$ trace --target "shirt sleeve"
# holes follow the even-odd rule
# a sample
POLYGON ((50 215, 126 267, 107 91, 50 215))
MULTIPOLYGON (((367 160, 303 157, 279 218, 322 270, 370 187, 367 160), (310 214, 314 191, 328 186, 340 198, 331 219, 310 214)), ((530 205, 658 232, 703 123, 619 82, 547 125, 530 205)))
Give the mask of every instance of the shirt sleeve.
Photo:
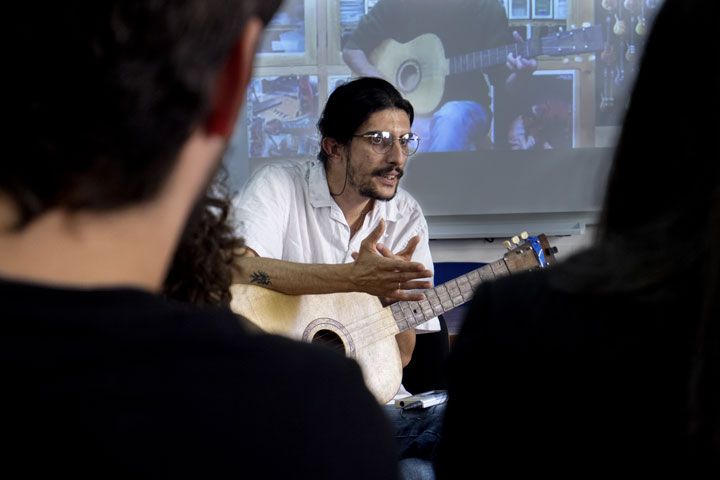
POLYGON ((283 254, 283 240, 286 232, 292 193, 294 189, 293 183, 286 170, 266 164, 254 173, 234 200, 234 221, 236 234, 244 239, 246 246, 252 249, 261 257, 280 259, 283 254))
MULTIPOLYGON (((505 10, 498 2, 486 2, 478 5, 480 9, 477 14, 478 25, 477 31, 482 32, 483 38, 483 48, 491 48, 514 43, 514 39, 505 10)), ((502 86, 510 73, 505 64, 503 63, 499 65, 491 68, 486 71, 491 84, 498 86, 502 86)))
POLYGON ((381 43, 385 40, 392 37, 390 33, 394 31, 397 26, 399 6, 395 0, 381 0, 365 15, 361 19, 356 28, 346 42, 345 49, 349 49, 362 50, 367 56, 381 43))

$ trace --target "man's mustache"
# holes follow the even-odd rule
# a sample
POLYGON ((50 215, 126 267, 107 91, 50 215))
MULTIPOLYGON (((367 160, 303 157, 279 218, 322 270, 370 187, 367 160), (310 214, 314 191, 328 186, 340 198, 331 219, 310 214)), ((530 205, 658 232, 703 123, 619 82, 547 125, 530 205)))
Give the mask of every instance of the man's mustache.
POLYGON ((404 170, 401 168, 393 166, 389 166, 384 168, 375 170, 373 173, 374 176, 383 176, 395 172, 398 180, 404 175, 404 170))

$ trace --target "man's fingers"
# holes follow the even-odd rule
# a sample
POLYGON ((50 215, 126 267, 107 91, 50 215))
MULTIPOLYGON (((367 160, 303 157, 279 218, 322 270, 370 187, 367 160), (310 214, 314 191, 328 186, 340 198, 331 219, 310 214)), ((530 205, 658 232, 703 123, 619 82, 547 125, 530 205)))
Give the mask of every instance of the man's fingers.
POLYGON ((414 292, 402 290, 396 290, 391 293, 387 294, 385 298, 398 301, 420 301, 425 300, 425 296, 419 292, 414 292))
POLYGON ((403 289, 410 290, 423 290, 432 288, 432 282, 428 281, 412 281, 410 282, 406 282, 402 284, 403 289))
POLYGON ((388 248, 383 244, 376 244, 376 248, 379 253, 384 257, 389 258, 393 258, 394 256, 391 250, 388 248))
POLYGON ((378 224, 375 228, 361 243, 362 246, 371 250, 375 250, 377 244, 382 237, 385 229, 384 219, 381 218, 378 224))
POLYGON ((403 281, 418 278, 432 277, 432 272, 429 270, 422 264, 418 262, 409 262, 401 260, 389 262, 384 268, 385 270, 393 273, 392 277, 403 281), (401 276, 406 277, 408 278, 401 278, 401 276))
POLYGON ((408 243, 404 249, 397 253, 397 255, 402 257, 407 260, 410 260, 416 248, 420 241, 420 237, 417 235, 410 239, 408 243))

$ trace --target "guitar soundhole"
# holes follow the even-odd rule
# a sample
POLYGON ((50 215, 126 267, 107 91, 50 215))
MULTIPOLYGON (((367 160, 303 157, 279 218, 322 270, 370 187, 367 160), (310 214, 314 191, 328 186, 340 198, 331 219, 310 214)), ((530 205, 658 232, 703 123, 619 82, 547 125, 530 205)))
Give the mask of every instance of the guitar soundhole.
POLYGON ((345 354, 345 348, 343 343, 340 337, 334 332, 330 330, 319 330, 315 334, 310 343, 325 346, 341 354, 345 354))
POLYGON ((325 317, 315 319, 308 324, 302 335, 302 340, 309 343, 317 344, 326 346, 342 354, 346 354, 351 357, 355 357, 356 349, 352 335, 342 323, 334 319, 325 317))
POLYGON ((398 69, 396 82, 399 89, 404 92, 408 93, 414 91, 420 83, 421 79, 421 72, 419 64, 413 60, 407 60, 398 69))

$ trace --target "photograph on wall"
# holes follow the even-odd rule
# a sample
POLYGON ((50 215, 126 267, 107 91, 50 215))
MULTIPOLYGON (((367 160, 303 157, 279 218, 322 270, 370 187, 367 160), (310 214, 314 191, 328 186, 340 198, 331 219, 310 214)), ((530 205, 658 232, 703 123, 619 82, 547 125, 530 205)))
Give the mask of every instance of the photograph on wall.
POLYGON ((273 18, 265 30, 258 48, 258 53, 261 57, 274 54, 301 54, 305 52, 305 8, 303 0, 285 0, 282 7, 273 18))
POLYGON ((495 107, 498 113, 495 117, 494 131, 495 137, 494 146, 498 149, 526 150, 539 149, 568 149, 574 147, 574 114, 577 110, 575 99, 575 84, 576 70, 540 70, 534 72, 530 80, 530 87, 523 93, 509 98, 505 97, 496 99, 495 107), (508 101, 511 105, 501 105, 508 101))
POLYGON ((530 19, 530 0, 509 0, 509 8, 508 17, 511 19, 530 19))
POLYGON ((340 40, 340 47, 343 48, 348 38, 356 28, 360 20, 366 13, 366 5, 364 0, 340 0, 339 4, 340 30, 339 28, 340 40))
POLYGON ((287 75, 279 76, 254 77, 249 85, 247 97, 247 113, 248 155, 254 158, 285 158, 314 156, 318 147, 318 140, 316 132, 316 125, 318 118, 318 77, 313 75, 287 75))
POLYGON ((553 19, 553 0, 532 0, 532 19, 553 19))

